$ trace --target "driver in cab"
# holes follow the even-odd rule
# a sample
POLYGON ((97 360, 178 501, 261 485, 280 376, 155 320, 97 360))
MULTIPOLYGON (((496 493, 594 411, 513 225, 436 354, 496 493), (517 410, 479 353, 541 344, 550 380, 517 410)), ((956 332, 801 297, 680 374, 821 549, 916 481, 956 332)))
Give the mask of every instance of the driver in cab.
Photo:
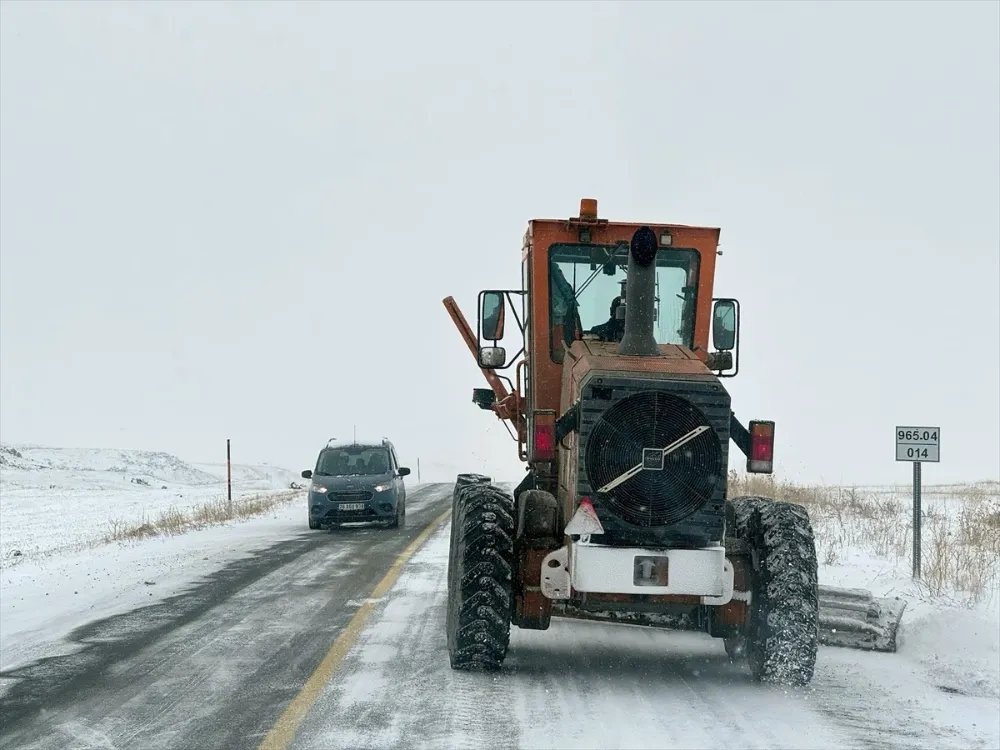
POLYGON ((610 307, 610 316, 607 322, 595 326, 585 334, 597 336, 601 341, 608 342, 619 342, 624 334, 624 317, 619 318, 617 314, 619 308, 624 300, 623 296, 617 296, 612 301, 610 307))

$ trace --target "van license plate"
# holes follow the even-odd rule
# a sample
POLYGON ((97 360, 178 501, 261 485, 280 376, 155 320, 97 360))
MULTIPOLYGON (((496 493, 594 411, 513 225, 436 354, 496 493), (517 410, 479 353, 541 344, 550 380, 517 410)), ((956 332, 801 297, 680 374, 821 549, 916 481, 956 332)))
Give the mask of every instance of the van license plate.
POLYGON ((365 506, 364 503, 342 503, 338 506, 340 511, 354 511, 363 510, 365 506))

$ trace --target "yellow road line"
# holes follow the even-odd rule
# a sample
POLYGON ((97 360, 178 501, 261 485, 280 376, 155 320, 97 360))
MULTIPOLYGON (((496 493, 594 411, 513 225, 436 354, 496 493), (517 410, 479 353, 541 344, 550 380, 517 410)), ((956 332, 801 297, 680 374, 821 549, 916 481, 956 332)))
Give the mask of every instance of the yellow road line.
POLYGON ((450 514, 449 509, 431 522, 399 555, 385 576, 375 587, 369 599, 364 602, 331 647, 321 662, 308 679, 301 690, 290 703, 260 745, 258 750, 284 750, 290 746, 303 720, 357 639, 374 606, 371 600, 375 600, 385 595, 397 580, 403 567, 427 539, 450 514))

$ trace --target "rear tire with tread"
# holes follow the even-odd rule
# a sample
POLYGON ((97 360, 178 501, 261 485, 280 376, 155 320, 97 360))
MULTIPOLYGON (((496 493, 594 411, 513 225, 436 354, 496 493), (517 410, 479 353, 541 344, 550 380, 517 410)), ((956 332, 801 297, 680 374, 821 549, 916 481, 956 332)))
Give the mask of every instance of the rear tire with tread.
POLYGON ((750 624, 746 639, 746 654, 753 677, 757 681, 799 686, 808 684, 813 677, 819 642, 818 588, 817 559, 812 527, 806 509, 798 505, 761 498, 750 497, 733 499, 736 518, 736 536, 751 544, 757 563, 754 579, 750 624))
POLYGON ((513 599, 514 543, 515 526, 513 498, 497 486, 473 481, 457 489, 453 509, 451 546, 449 555, 448 596, 446 627, 450 661, 452 669, 494 671, 501 668, 509 646, 510 624, 513 599))

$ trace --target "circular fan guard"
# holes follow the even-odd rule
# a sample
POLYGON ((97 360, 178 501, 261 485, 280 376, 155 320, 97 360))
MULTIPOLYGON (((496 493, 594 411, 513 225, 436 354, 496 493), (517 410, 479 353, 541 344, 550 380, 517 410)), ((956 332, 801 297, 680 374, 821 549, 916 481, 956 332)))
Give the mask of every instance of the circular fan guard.
POLYGON ((643 461, 643 448, 662 449, 699 427, 706 426, 710 428, 664 457, 662 470, 645 469, 600 497, 603 504, 620 518, 630 524, 643 527, 674 524, 690 516, 708 503, 717 487, 726 480, 718 435, 698 408, 680 397, 664 392, 645 392, 628 397, 610 407, 598 420, 588 439, 585 455, 585 468, 593 493, 643 461))

